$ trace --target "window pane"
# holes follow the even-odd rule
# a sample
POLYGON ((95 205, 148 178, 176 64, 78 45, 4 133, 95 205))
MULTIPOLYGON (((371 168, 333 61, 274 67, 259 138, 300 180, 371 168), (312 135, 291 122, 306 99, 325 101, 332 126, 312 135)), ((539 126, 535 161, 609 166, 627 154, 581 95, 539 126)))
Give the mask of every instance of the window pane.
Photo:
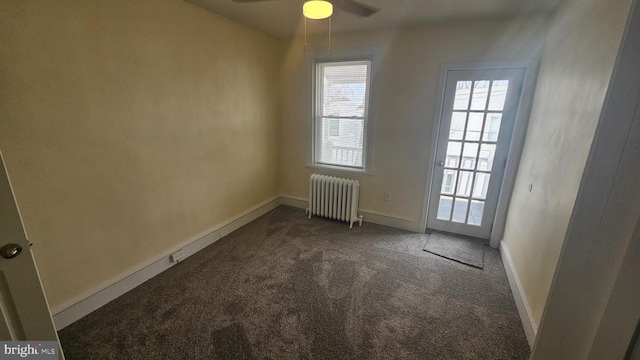
POLYGON ((480 140, 480 134, 482 130, 483 119, 484 117, 484 113, 477 113, 471 112, 473 113, 469 113, 469 120, 467 125, 466 136, 465 140, 476 141, 480 140))
POLYGON ((473 177, 473 172, 461 171, 459 176, 457 192, 456 195, 460 196, 469 197, 471 193, 471 188, 473 177))
POLYGON ((456 85, 456 89, 453 108, 455 110, 468 110, 470 91, 472 85, 472 81, 458 81, 456 85))
POLYGON ((363 163, 364 120, 358 119, 330 119, 322 118, 320 157, 319 155, 319 161, 326 164, 339 165, 355 167, 362 167, 363 163))
POLYGON ((448 196, 441 196, 440 199, 438 209, 437 218, 441 220, 450 220, 453 198, 448 196))
POLYGON ((462 156, 461 169, 467 169, 471 170, 475 169, 476 163, 476 157, 478 153, 478 143, 464 143, 464 150, 462 156))
POLYGON ((489 87, 491 81, 486 80, 474 81, 474 87, 471 104, 471 110, 485 110, 489 87))
POLYGON ((498 113, 487 113, 485 128, 483 134, 483 141, 497 141, 499 133, 501 122, 502 114, 498 113))
POLYGON ((461 142, 455 142, 449 141, 447 149, 447 154, 445 162, 445 166, 452 168, 457 168, 459 163, 459 159, 461 154, 462 144, 461 142))
POLYGON ((482 201, 477 201, 473 200, 472 199, 471 204, 469 211, 469 215, 468 219, 467 224, 472 225, 477 225, 477 226, 481 225, 484 207, 484 202, 482 201))
POLYGON ((475 178, 475 182, 473 190, 473 197, 480 199, 486 199, 489 183, 490 178, 490 174, 482 173, 476 173, 475 178))
POLYGON ((482 144, 480 150, 478 165, 478 170, 491 171, 494 159, 496 148, 496 144, 482 144))
POLYGON ((444 171, 442 183, 441 192, 442 194, 446 194, 453 195, 457 175, 458 171, 454 170, 445 169, 444 171))
POLYGON ((488 110, 502 111, 503 110, 507 92, 508 88, 509 80, 497 80, 493 82, 491 89, 491 93, 489 101, 488 110))
POLYGON ((468 205, 468 201, 469 200, 456 198, 453 213, 452 220, 453 222, 457 222, 464 223, 465 221, 466 214, 468 205))
POLYGON ((345 62, 341 63, 321 64, 323 85, 322 92, 322 115, 326 116, 353 117, 364 117, 365 113, 366 99, 367 94, 368 64, 360 62, 345 62))
POLYGON ((449 139, 454 140, 462 140, 465 126, 466 118, 466 112, 453 112, 451 122, 450 130, 449 135, 449 139))

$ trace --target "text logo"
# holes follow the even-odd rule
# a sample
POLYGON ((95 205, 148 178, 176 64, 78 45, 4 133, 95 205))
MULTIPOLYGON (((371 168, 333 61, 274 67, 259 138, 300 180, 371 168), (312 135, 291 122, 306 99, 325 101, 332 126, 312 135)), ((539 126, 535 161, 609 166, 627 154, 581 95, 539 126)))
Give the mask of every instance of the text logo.
POLYGON ((58 360, 59 344, 55 341, 0 341, 0 358, 9 360, 14 359, 27 359, 50 360, 58 360))

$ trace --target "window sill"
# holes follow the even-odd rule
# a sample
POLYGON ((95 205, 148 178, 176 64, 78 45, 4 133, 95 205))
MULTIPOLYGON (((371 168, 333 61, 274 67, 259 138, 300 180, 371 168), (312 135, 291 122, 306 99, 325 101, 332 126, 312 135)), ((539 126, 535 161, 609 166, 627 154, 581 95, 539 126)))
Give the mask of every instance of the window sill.
POLYGON ((338 166, 334 166, 321 164, 305 164, 305 167, 310 169, 319 170, 323 173, 327 173, 342 176, 365 176, 367 177, 375 175, 372 172, 364 170, 358 169, 352 169, 338 166))

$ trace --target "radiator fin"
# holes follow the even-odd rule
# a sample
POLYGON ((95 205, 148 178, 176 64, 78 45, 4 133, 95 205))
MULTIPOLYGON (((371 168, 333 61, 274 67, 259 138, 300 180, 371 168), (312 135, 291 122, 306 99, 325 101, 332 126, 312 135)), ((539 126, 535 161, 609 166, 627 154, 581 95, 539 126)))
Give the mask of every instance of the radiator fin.
POLYGON ((359 196, 359 181, 355 180, 324 175, 312 174, 309 181, 309 208, 307 209, 309 218, 313 215, 349 222, 351 228, 354 222, 358 222, 362 225, 362 216, 357 215, 359 196))

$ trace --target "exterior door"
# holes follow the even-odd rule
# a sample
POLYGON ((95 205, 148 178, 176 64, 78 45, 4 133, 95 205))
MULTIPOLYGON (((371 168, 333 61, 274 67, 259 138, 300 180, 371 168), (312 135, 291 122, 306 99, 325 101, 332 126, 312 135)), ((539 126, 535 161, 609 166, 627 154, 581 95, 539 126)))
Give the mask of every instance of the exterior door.
POLYGON ((26 237, 19 211, 17 207, 1 153, 0 154, 0 308, 1 312, 0 321, 0 341, 58 341, 57 335, 41 285, 40 279, 30 250, 29 243, 26 237))
POLYGON ((525 69, 509 68, 507 69, 475 70, 451 70, 447 72, 436 149, 436 161, 431 184, 427 228, 442 231, 488 239, 491 232, 519 101, 525 69))

